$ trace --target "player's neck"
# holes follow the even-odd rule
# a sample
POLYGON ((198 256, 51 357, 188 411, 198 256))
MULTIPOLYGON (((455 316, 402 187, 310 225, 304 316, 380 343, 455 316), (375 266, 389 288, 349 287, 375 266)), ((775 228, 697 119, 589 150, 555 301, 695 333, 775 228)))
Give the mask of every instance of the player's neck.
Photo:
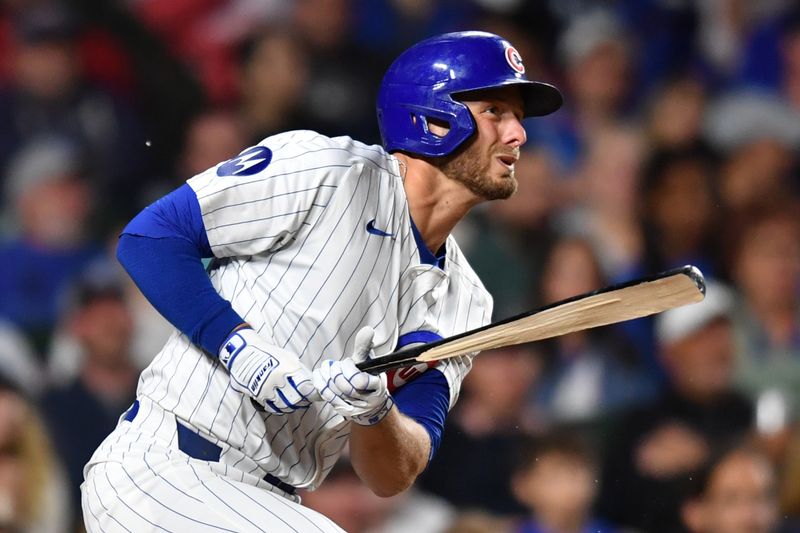
POLYGON ((448 178, 436 167, 423 160, 398 153, 396 156, 407 169, 403 181, 411 216, 428 249, 435 252, 440 249, 454 227, 479 200, 461 184, 448 178))

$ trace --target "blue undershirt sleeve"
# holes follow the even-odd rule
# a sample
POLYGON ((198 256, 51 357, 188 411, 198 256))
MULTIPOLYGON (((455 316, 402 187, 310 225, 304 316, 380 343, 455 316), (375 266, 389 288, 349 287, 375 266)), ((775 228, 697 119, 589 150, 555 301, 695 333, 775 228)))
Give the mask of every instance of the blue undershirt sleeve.
POLYGON ((155 238, 181 238, 197 247, 199 256, 208 258, 213 256, 206 233, 198 200, 195 193, 187 183, 183 185, 147 207, 124 228, 123 234, 127 234, 155 238))
POLYGON ((198 201, 194 192, 187 183, 148 206, 127 225, 120 237, 117 249, 117 258, 152 305, 171 323, 190 338, 193 343, 215 355, 232 330, 244 321, 232 308, 230 303, 219 295, 212 285, 201 258, 213 256, 206 234, 198 201))
POLYGON ((431 446, 429 461, 433 458, 440 444, 445 421, 449 407, 449 386, 445 377, 442 372, 436 369, 428 369, 419 376, 399 388, 392 394, 398 408, 402 413, 411 418, 424 427, 430 436, 431 446))

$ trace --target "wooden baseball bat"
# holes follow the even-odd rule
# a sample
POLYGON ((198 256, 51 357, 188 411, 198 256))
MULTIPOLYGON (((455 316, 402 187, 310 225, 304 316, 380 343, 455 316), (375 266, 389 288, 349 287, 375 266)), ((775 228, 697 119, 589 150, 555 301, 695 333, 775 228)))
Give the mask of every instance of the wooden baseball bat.
POLYGON ((614 285, 563 300, 532 311, 522 313, 472 330, 430 343, 406 348, 362 362, 357 365, 360 370, 375 374, 402 367, 464 355, 480 351, 546 339, 574 332, 651 315, 684 305, 701 301, 705 294, 705 280, 700 270, 693 266, 685 266, 680 268, 614 285))

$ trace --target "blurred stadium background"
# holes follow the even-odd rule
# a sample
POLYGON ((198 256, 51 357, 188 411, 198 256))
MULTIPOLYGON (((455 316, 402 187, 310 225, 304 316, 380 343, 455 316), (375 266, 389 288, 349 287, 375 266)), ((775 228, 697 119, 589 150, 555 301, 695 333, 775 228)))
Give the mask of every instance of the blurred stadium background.
POLYGON ((526 121, 528 141, 516 170, 520 189, 512 200, 479 207, 457 229, 458 240, 495 299, 495 319, 598 287, 684 264, 698 265, 710 281, 707 301, 662 316, 480 355, 451 416, 439 455, 411 492, 386 500, 371 496, 343 462, 320 490, 303 498, 352 533, 521 532, 717 532, 800 531, 800 217, 798 212, 800 127, 800 8, 790 0, 1 0, 0 5, 0 532, 80 532, 79 486, 82 466, 134 397, 137 377, 171 331, 126 278, 113 257, 117 232, 137 211, 197 173, 276 132, 302 127, 379 144, 373 103, 381 74, 398 52, 421 38, 447 31, 481 28, 505 36, 521 51, 529 77, 554 83, 565 93, 566 105, 553 116, 526 121))

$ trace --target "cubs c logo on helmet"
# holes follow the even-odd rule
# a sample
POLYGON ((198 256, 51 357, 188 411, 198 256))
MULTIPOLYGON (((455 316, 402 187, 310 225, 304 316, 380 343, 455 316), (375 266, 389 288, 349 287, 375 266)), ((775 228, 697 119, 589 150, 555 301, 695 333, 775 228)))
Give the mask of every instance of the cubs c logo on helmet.
POLYGON ((521 74, 525 74, 525 68, 521 56, 517 50, 509 44, 505 48, 505 56, 506 60, 513 70, 521 74))

